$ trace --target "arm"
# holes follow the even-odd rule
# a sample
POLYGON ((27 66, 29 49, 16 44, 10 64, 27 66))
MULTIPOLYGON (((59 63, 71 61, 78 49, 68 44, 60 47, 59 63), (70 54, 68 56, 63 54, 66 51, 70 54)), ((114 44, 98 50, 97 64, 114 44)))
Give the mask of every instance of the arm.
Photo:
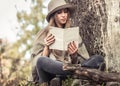
POLYGON ((78 62, 78 56, 76 52, 75 54, 71 54, 70 56, 72 61, 72 64, 74 64, 78 62))
POLYGON ((44 46, 43 52, 43 56, 48 56, 50 52, 49 47, 49 46, 55 42, 54 36, 52 34, 48 34, 45 38, 44 41, 45 45, 44 46))
POLYGON ((47 46, 45 46, 43 50, 43 56, 49 56, 49 47, 47 46))
POLYGON ((35 40, 34 40, 32 49, 32 53, 31 53, 33 58, 43 56, 49 56, 50 51, 49 48, 49 47, 54 41, 55 40, 53 35, 48 33, 48 30, 46 29, 42 29, 44 30, 40 30, 37 34, 35 40))
POLYGON ((71 41, 68 45, 68 53, 69 53, 73 64, 77 63, 77 55, 78 47, 77 49, 76 45, 74 41, 72 43, 71 41))

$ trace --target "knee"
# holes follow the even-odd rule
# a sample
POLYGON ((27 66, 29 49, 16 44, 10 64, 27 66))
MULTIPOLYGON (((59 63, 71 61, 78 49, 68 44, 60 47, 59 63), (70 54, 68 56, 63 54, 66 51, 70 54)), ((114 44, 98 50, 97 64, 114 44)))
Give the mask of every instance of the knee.
POLYGON ((96 60, 99 61, 104 62, 104 57, 101 55, 95 55, 91 56, 96 60))
POLYGON ((41 67, 45 59, 45 57, 39 57, 36 63, 36 67, 39 68, 41 67))
POLYGON ((37 63, 41 63, 45 58, 46 57, 39 57, 37 61, 37 63))

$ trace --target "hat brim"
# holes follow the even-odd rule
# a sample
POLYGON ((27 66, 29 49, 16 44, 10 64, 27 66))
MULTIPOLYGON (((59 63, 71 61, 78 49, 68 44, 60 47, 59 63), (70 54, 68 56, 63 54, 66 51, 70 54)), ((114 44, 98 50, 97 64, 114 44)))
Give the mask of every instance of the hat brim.
POLYGON ((53 14, 57 11, 61 9, 68 8, 70 11, 71 12, 74 10, 75 6, 69 4, 65 4, 65 5, 60 6, 54 9, 50 12, 48 14, 46 17, 46 20, 49 22, 51 15, 53 14))

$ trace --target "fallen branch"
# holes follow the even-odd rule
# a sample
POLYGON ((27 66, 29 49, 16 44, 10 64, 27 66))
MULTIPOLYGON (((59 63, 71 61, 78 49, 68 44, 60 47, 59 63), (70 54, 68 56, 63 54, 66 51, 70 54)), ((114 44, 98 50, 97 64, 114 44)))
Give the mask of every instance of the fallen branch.
POLYGON ((120 82, 120 73, 110 73, 103 71, 98 70, 96 69, 92 69, 79 66, 81 65, 76 64, 72 65, 74 64, 64 64, 63 66, 63 70, 70 70, 75 72, 75 75, 77 75, 77 78, 86 77, 84 78, 90 79, 96 82, 112 82, 110 81, 120 82))

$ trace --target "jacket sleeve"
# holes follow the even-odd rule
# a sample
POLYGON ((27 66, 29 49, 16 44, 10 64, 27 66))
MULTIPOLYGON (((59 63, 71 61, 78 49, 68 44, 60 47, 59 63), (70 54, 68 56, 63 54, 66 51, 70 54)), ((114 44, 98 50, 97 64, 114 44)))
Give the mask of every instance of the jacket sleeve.
POLYGON ((78 49, 77 55, 78 53, 78 59, 80 63, 89 58, 89 54, 84 43, 83 42, 81 38, 80 37, 81 41, 79 44, 78 49))
POLYGON ((48 31, 47 33, 46 29, 43 29, 38 32, 33 44, 32 52, 32 56, 33 58, 38 55, 42 55, 42 52, 44 48, 44 39, 47 35, 48 31))
POLYGON ((47 35, 43 33, 42 36, 40 32, 42 31, 38 32, 40 34, 37 34, 36 38, 33 44, 31 55, 32 61, 31 65, 32 67, 32 81, 35 81, 35 83, 38 79, 39 81, 36 68, 36 64, 39 57, 40 58, 42 55, 44 47, 44 39, 46 36, 47 35))

